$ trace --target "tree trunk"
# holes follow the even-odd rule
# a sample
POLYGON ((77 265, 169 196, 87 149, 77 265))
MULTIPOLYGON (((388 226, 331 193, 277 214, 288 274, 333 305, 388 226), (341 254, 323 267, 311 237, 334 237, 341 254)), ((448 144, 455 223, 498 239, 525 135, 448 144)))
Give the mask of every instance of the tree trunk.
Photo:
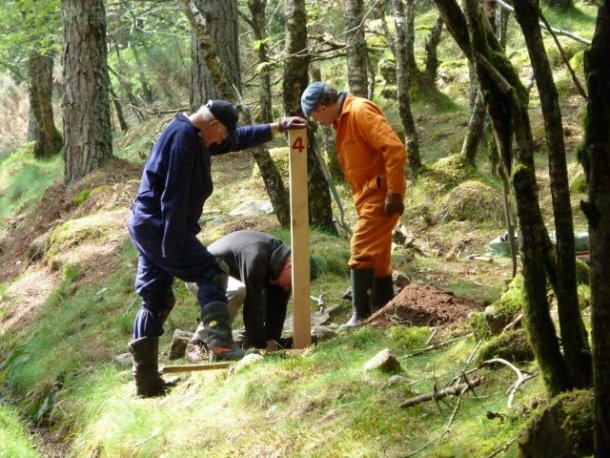
POLYGON ((396 53, 395 57, 396 61, 397 90, 398 94, 399 113, 405 132, 405 139, 408 155, 408 164, 411 174, 415 177, 421 167, 421 161, 419 150, 418 138, 410 105, 410 99, 409 95, 411 76, 410 78, 409 55, 408 48, 413 46, 408 44, 407 20, 404 7, 402 0, 393 0, 393 4, 395 16, 396 37, 397 36, 395 45, 396 53))
POLYGON ((119 99, 117 95, 113 90, 112 86, 109 86, 109 94, 110 94, 117 118, 120 127, 122 132, 125 133, 128 131, 129 127, 125 118, 121 104, 119 99))
MULTIPOLYGON (((417 81, 419 78, 419 70, 416 63, 415 58, 414 46, 415 42, 415 0, 406 0, 406 9, 404 10, 405 22, 405 40, 407 64, 408 71, 411 81, 417 81)), ((395 5, 395 1, 392 1, 395 5)))
MULTIPOLYGON (((286 40, 285 45, 287 57, 284 65, 283 86, 283 100, 284 110, 287 115, 303 115, 301 108, 300 99, 302 93, 308 84, 308 71, 310 55, 304 51, 307 47, 307 31, 306 22, 307 18, 304 0, 294 0, 286 4, 286 40)), ((336 234, 336 229, 334 225, 331 204, 330 191, 314 149, 313 131, 309 131, 309 141, 307 166, 308 166, 309 223, 309 224, 336 234)))
POLYGON ((465 9, 468 22, 454 0, 434 0, 447 27, 468 58, 474 61, 480 86, 502 159, 507 171, 513 170, 512 180, 517 203, 517 211, 522 237, 522 260, 526 294, 525 313, 528 332, 548 393, 552 396, 571 387, 568 371, 560 350, 550 313, 546 291, 547 281, 545 261, 548 250, 552 249, 539 207, 533 155, 533 144, 530 125, 527 113, 527 92, 521 83, 515 70, 506 57, 490 25, 481 15, 478 0, 467 0, 465 9), (512 140, 514 134, 516 145, 515 168, 512 167, 512 140))
MULTIPOLYGON (((228 84, 231 95, 228 99, 235 100, 237 96, 235 88, 241 91, 241 77, 238 40, 238 7, 237 0, 190 0, 191 4, 197 8, 204 21, 207 35, 212 43, 220 45, 215 47, 215 54, 222 63, 228 79, 224 84, 228 84)), ((192 82, 190 98, 190 104, 193 111, 197 109, 209 99, 227 99, 227 87, 220 87, 213 75, 214 70, 210 69, 210 62, 206 55, 207 51, 203 48, 196 32, 193 32, 192 45, 192 82)))
POLYGON ((610 457, 610 375, 610 281, 610 181, 610 62, 608 58, 610 54, 610 0, 604 0, 598 11, 596 27, 591 47, 585 54, 585 70, 588 90, 587 113, 585 120, 585 139, 579 156, 586 174, 589 192, 588 201, 580 203, 588 219, 590 258, 593 359, 593 377, 595 408, 595 457, 610 457))
POLYGON ((265 11, 268 0, 248 0, 247 5, 251 14, 250 18, 243 17, 248 22, 252 28, 254 36, 258 43, 257 49, 258 63, 262 70, 259 72, 260 86, 259 94, 260 96, 261 122, 267 123, 272 122, 271 76, 269 67, 265 64, 269 64, 268 47, 265 41, 267 37, 266 26, 266 15, 265 11))
POLYGON ((486 114, 485 108, 483 100, 478 91, 477 90, 475 97, 475 102, 471 109, 471 114, 468 122, 468 126, 462 147, 461 153, 468 163, 476 167, 476 156, 480 142, 483 138, 485 124, 486 114))
POLYGON ((426 57, 424 74, 422 76, 423 85, 434 85, 437 75, 439 60, 438 62, 437 50, 441 40, 443 26, 443 22, 440 15, 436 20, 430 33, 425 40, 426 57))
MULTIPOLYGON (((230 82, 227 70, 219 58, 216 48, 216 43, 207 32, 208 22, 199 9, 195 5, 193 0, 176 0, 189 21, 193 31, 193 39, 197 41, 197 47, 200 51, 200 56, 204 62, 215 87, 221 91, 218 97, 234 102, 238 95, 234 87, 230 82)), ((269 153, 262 145, 252 149, 253 154, 261 173, 267 193, 270 199, 279 222, 285 228, 290 226, 290 216, 288 198, 282 178, 269 153)), ((245 105, 242 111, 245 123, 250 125, 253 121, 253 117, 245 105)), ((241 81, 240 77, 236 80, 241 81)))
POLYGON ((361 97, 367 97, 368 93, 367 64, 367 48, 365 40, 363 19, 364 13, 363 0, 347 0, 345 5, 346 7, 346 23, 347 29, 346 40, 348 84, 350 92, 361 97))
POLYGON ((579 308, 576 283, 575 250, 573 220, 570 199, 562 121, 557 91, 553 78, 552 71, 544 46, 541 29, 538 25, 538 10, 537 0, 514 2, 515 15, 524 35, 537 84, 545 126, 545 131, 548 150, 551 190, 557 242, 556 255, 547 260, 547 268, 556 293, 562 343, 566 362, 574 386, 578 388, 590 387, 592 374, 591 357, 586 331, 579 308))
POLYGON ((30 115, 28 129, 28 139, 36 142, 34 148, 34 156, 38 158, 49 157, 59 152, 62 148, 63 140, 55 125, 52 104, 52 86, 53 56, 43 55, 36 51, 30 53, 28 64, 30 80, 29 94, 30 102, 30 115))
POLYGON ((68 186, 106 163, 112 157, 112 142, 110 116, 109 85, 106 44, 106 20, 103 0, 61 0, 61 6, 64 29, 63 76, 65 92, 63 96, 65 181, 68 186))

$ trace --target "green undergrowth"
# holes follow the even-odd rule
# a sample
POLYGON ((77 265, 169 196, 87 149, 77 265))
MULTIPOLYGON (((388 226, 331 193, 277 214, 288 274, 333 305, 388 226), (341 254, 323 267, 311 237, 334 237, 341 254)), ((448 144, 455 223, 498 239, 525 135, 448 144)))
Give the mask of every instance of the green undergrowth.
MULTIPOLYGON (((486 377, 485 384, 459 401, 452 398, 440 403, 429 402, 404 410, 398 406, 407 398, 445 386, 459 373, 476 343, 467 337, 444 349, 409 357, 409 353, 424 345, 431 329, 419 328, 382 330, 363 328, 321 344, 302 355, 274 355, 238 374, 228 375, 224 372, 191 373, 165 398, 145 400, 134 398, 131 378, 109 364, 101 365, 79 378, 66 383, 63 394, 62 411, 71 421, 72 453, 77 456, 194 456, 198 454, 213 457, 244 455, 258 456, 403 456, 423 446, 431 439, 422 456, 485 456, 511 442, 526 417, 518 414, 525 408, 520 399, 514 410, 507 410, 505 391, 513 376, 510 370, 481 371, 486 377), (363 366, 367 359, 387 346, 401 359, 402 370, 392 374, 364 371, 363 366), (501 422, 486 419, 487 410, 502 411, 507 416, 501 422)), ((524 390, 523 398, 540 387, 533 380, 524 390)))
POLYGON ((0 230, 3 226, 5 218, 12 216, 37 203, 40 196, 53 182, 60 178, 63 171, 63 162, 60 154, 48 159, 35 159, 32 152, 32 144, 27 144, 20 147, 11 153, 0 155, 0 230))
POLYGON ((32 458, 40 456, 33 444, 31 435, 20 420, 17 412, 6 404, 0 403, 0 456, 5 457, 9 457, 32 458))

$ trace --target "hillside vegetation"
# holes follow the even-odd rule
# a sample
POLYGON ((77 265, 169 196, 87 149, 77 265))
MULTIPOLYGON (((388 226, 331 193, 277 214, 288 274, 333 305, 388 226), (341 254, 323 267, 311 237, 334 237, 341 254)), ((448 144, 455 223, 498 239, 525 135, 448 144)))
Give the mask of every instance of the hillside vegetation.
MULTIPOLYGON (((1 135, 0 171, 0 457, 105 457, 266 456, 467 457, 519 456, 519 442, 528 442, 527 428, 548 403, 538 369, 517 319, 522 302, 519 276, 513 281, 511 258, 490 256, 488 242, 504 234, 500 179, 492 174, 484 145, 480 146, 477 168, 465 166, 459 154, 468 118, 468 65, 447 33, 443 36, 437 93, 413 93, 413 107, 425 165, 417 181, 409 180, 405 213, 401 219, 403 240, 397 235, 392 265, 409 279, 409 287, 445 292, 473 309, 467 316, 438 322, 418 315, 408 322, 394 310, 351 332, 339 332, 332 326, 344 322, 352 305, 342 297, 348 285, 349 240, 311 228, 310 249, 320 274, 312 284, 312 295, 323 299, 333 335, 304 350, 287 350, 265 355, 264 360, 238 372, 224 370, 187 373, 165 398, 137 399, 128 361, 115 359, 126 351, 139 301, 133 290, 137 254, 126 233, 127 216, 140 179, 142 165, 158 133, 172 115, 152 115, 134 124, 126 134, 115 132, 114 160, 66 190, 62 184, 62 157, 41 161, 32 158, 32 145, 24 142, 28 111, 0 112, 0 126, 11 122, 10 136, 1 135), (457 391, 456 395, 401 408, 405 400, 477 380, 478 386, 457 391), (401 364, 389 371, 364 369, 368 360, 387 348, 401 364), (504 325, 514 329, 494 338, 484 307, 493 303, 504 325)), ((289 243, 290 234, 280 228, 273 214, 231 214, 242 203, 268 199, 253 157, 244 151, 214 158, 212 167, 215 191, 204 207, 202 238, 205 244, 238 228, 267 231, 289 243)), ((577 185, 582 174, 574 153, 582 135, 583 103, 549 37, 547 43, 561 95, 576 231, 586 231, 586 220, 577 207, 586 190, 577 185)), ((184 359, 169 361, 166 353, 175 330, 195 330, 199 313, 196 301, 181 282, 175 282, 177 304, 165 326, 160 365, 187 363, 184 359)), ((535 86, 531 91, 530 114, 536 139, 541 204, 553 228, 542 122, 535 86)), ((551 23, 590 38, 594 19, 592 7, 578 2, 574 12, 548 13, 551 23)), ((507 53, 526 79, 531 71, 521 38, 512 23, 507 53)), ((280 135, 271 143, 272 155, 285 178, 287 174, 287 141, 280 135)), ((2 75, 0 100, 25 100, 25 89, 2 75)), ((559 37, 581 76, 584 45, 559 37)), ((350 225, 357 218, 345 183, 336 185, 350 225)), ((376 100, 396 127, 399 123, 396 102, 377 96, 376 100)), ((588 318, 586 268, 581 266, 583 278, 579 291, 584 317, 588 318)), ((417 16, 417 28, 428 28, 436 17, 432 9, 417 16)), ((330 63, 321 74, 343 84, 346 78, 330 63)), ((176 92, 187 94, 185 85, 176 92)))

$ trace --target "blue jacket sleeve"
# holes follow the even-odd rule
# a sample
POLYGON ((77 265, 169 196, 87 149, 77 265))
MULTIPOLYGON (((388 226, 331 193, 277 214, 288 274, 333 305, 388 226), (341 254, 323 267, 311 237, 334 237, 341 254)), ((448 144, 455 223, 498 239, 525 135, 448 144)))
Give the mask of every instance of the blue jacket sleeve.
POLYGON ((228 141, 210 149, 210 155, 219 155, 234 151, 238 151, 256 146, 269 141, 272 139, 272 132, 270 124, 258 124, 254 125, 239 127, 236 129, 237 143, 234 145, 230 145, 228 141))

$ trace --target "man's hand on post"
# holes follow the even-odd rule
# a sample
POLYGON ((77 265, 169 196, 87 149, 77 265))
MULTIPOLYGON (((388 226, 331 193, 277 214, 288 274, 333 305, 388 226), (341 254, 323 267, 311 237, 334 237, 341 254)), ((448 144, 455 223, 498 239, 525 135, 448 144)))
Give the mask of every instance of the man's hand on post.
POLYGON ((307 128, 307 122, 304 118, 297 116, 287 116, 280 118, 279 123, 278 122, 280 132, 284 132, 288 130, 294 130, 303 129, 307 128))
POLYGON ((384 209, 386 216, 390 216, 394 214, 402 215, 404 211, 404 205, 402 195, 397 193, 388 193, 385 198, 384 209))

